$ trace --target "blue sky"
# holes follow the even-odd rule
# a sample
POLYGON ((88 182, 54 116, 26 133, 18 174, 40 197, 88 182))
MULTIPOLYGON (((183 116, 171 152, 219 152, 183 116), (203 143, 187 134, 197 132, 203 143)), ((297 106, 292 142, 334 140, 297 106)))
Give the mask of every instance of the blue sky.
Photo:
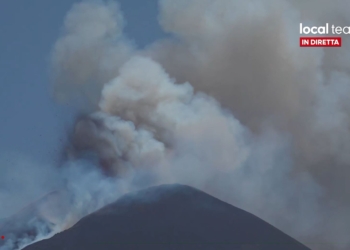
MULTIPOLYGON (((42 0, 20 1, 2 1, 0 9, 0 111, 0 154, 17 153, 29 156, 37 161, 51 161, 58 156, 61 148, 61 142, 64 138, 67 128, 72 121, 75 111, 72 107, 57 104, 52 97, 49 69, 49 64, 51 50, 61 31, 64 17, 73 4, 81 1, 68 0, 52 1, 42 0)), ((142 5, 139 0, 120 0, 120 4, 127 22, 125 32, 128 37, 132 39, 142 48, 163 35, 157 21, 157 0, 142 1, 142 5)))

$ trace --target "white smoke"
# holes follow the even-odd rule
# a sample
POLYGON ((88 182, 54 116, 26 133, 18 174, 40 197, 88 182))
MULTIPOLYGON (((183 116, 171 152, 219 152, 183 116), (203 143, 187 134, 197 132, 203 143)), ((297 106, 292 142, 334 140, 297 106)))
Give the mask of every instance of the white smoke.
POLYGON ((0 245, 0 250, 10 250, 21 249, 28 245, 40 240, 50 237, 56 233, 66 229, 75 224, 79 219, 116 200, 120 195, 133 190, 127 186, 128 179, 123 180, 109 179, 104 176, 95 166, 91 166, 91 162, 79 160, 70 162, 60 169, 56 168, 58 166, 51 166, 37 163, 32 159, 23 156, 19 154, 1 154, 1 165, 2 173, 0 177, 0 235, 5 235, 5 240, 1 240, 0 245))
POLYGON ((53 74, 57 95, 63 99, 80 92, 88 99, 91 118, 104 124, 101 130, 94 125, 84 131, 85 122, 81 124, 84 133, 92 133, 89 144, 94 143, 94 150, 100 156, 112 159, 113 167, 123 174, 117 178, 106 177, 95 168, 93 161, 69 162, 58 175, 66 182, 65 187, 72 199, 68 215, 58 225, 57 231, 67 228, 84 216, 109 203, 128 191, 151 185, 176 182, 194 186, 234 205, 256 214, 314 249, 348 249, 350 245, 348 234, 350 230, 348 183, 347 176, 350 162, 349 103, 350 80, 348 63, 350 59, 349 38, 343 37, 343 47, 339 49, 299 49, 299 23, 323 25, 327 22, 339 25, 350 25, 350 19, 346 12, 348 4, 346 0, 330 1, 249 0, 245 1, 229 0, 160 0, 160 23, 164 30, 172 34, 174 38, 157 41, 146 50, 140 51, 123 35, 124 20, 117 4, 98 1, 87 1, 74 5, 66 18, 63 34, 55 45, 53 53, 53 74))
MULTIPOLYGON (((327 22, 339 25, 349 25, 350 21, 345 11, 346 1, 308 3, 292 1, 258 1, 160 0, 160 23, 165 31, 172 33, 175 38, 158 41, 144 51, 129 50, 130 60, 122 66, 121 60, 126 61, 125 53, 114 54, 107 69, 120 69, 104 74, 99 65, 88 72, 98 72, 97 76, 106 75, 104 80, 94 82, 104 84, 100 101, 95 103, 104 114, 106 120, 117 119, 109 129, 114 130, 123 123, 129 124, 137 134, 144 130, 149 141, 141 146, 134 135, 132 142, 124 144, 128 161, 134 169, 151 168, 158 176, 158 180, 180 182, 195 186, 258 215, 311 246, 320 249, 327 243, 338 249, 349 246, 347 234, 349 200, 346 192, 349 139, 348 118, 349 105, 346 97, 349 92, 349 58, 348 39, 344 37, 344 46, 339 50, 301 49, 298 45, 299 22, 315 25, 322 25, 327 22), (179 82, 190 82, 183 84, 175 83, 172 76, 179 82)), ((80 81, 68 78, 72 86, 84 86, 97 77, 95 73, 88 80, 80 81)), ((112 47, 118 48, 128 40, 119 38, 112 47)), ((72 49, 71 58, 79 57, 79 51, 72 49)), ((84 72, 87 68, 81 65, 74 72, 84 72)), ((117 132, 115 138, 122 138, 124 132, 117 132)), ((108 9, 108 5, 98 5, 108 9)), ((92 15, 88 20, 96 20, 92 15)), ((58 43, 65 41, 65 36, 58 43)), ((61 54, 56 50, 56 57, 61 54)))
MULTIPOLYGON (((130 121, 142 128, 152 132, 154 142, 150 141, 145 144, 135 152, 134 147, 129 147, 128 159, 134 169, 143 168, 149 168, 156 173, 160 182, 178 182, 194 186, 225 200, 249 210, 267 219, 274 224, 288 228, 289 232, 300 233, 300 235, 312 234, 312 229, 318 226, 321 222, 320 214, 316 212, 321 189, 306 172, 292 174, 293 160, 291 154, 289 138, 268 129, 260 136, 254 135, 245 128, 226 110, 222 109, 218 103, 212 98, 203 93, 194 94, 192 88, 188 83, 178 84, 171 80, 159 64, 149 59, 137 56, 132 58, 120 70, 119 76, 106 85, 103 90, 100 106, 102 111, 111 116, 130 121), (163 142, 165 146, 152 146, 163 142)), ((115 127, 119 126, 117 121, 115 127)), ((116 138, 120 137, 118 132, 116 138)))
POLYGON ((62 38, 57 41, 52 58, 54 82, 57 88, 55 92, 59 100, 64 100, 68 97, 64 96, 69 92, 73 93, 80 92, 86 96, 92 107, 99 98, 99 92, 103 84, 114 76, 120 65, 126 60, 133 49, 133 45, 122 36, 122 31, 124 24, 122 16, 119 7, 116 3, 110 2, 105 5, 100 1, 92 1, 72 6, 73 7, 66 17, 64 27, 62 38))

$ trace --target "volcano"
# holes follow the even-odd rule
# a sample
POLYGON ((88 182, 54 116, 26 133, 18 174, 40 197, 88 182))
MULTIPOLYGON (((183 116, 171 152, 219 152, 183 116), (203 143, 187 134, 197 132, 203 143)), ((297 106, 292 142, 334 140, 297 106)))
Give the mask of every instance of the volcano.
POLYGON ((153 187, 123 196, 119 200, 84 218, 71 228, 49 239, 38 242, 25 248, 25 250, 75 250, 79 249, 90 250, 114 250, 118 249, 125 250, 139 250, 195 249, 216 250, 220 249, 239 250, 308 250, 308 248, 276 228, 255 216, 238 208, 234 207, 192 187, 180 185, 163 185, 153 187))

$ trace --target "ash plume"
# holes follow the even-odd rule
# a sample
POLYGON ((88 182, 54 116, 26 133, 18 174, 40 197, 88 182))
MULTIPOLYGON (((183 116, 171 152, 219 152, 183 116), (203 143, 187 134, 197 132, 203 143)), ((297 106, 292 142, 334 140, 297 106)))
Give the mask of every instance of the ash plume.
MULTIPOLYGON (((108 57, 101 57, 99 66, 90 70, 106 77, 103 81, 94 81, 101 89, 101 96, 95 104, 97 112, 114 135, 107 140, 115 140, 130 169, 147 169, 154 172, 160 182, 180 182, 192 185, 254 213, 313 247, 318 249, 325 248, 346 249, 349 245, 347 234, 349 230, 348 212, 349 204, 347 173, 350 160, 347 153, 349 148, 349 104, 346 98, 349 92, 349 38, 343 37, 344 46, 338 50, 326 50, 322 49, 302 50, 298 44, 298 26, 300 22, 312 25, 322 25, 327 22, 343 26, 350 23, 346 10, 347 1, 307 3, 292 1, 235 1, 183 0, 177 1, 161 0, 159 21, 164 30, 172 34, 174 38, 157 41, 145 50, 130 49, 127 61, 124 53, 115 54, 110 65, 101 70, 100 66, 108 57), (133 133, 130 141, 122 139, 128 132, 120 132, 119 127, 124 123, 128 124, 133 133), (147 143, 140 139, 139 133, 147 134, 147 143)), ((72 86, 83 88, 96 78, 95 74, 83 82, 67 77, 72 86)), ((119 38, 111 47, 119 48, 127 43, 127 38, 119 38)), ((61 46, 72 49, 63 36, 57 43, 61 46)), ((83 64, 73 71, 79 75, 87 69, 83 64)), ((69 58, 77 58, 82 55, 76 50, 69 58)), ((61 55, 56 46, 56 58, 61 55)), ((96 51, 91 46, 87 51, 96 51)), ((105 44, 109 37, 104 37, 105 44)))
POLYGON ((332 249, 341 250, 350 248, 348 233, 350 229, 350 202, 348 178, 350 159, 348 152, 350 148, 349 118, 350 104, 347 97, 350 93, 350 55, 349 38, 343 36, 343 47, 339 49, 300 49, 299 44, 299 22, 319 26, 327 22, 339 25, 350 25, 350 19, 347 13, 348 2, 344 0, 332 1, 249 0, 245 1, 229 0, 159 0, 159 21, 164 31, 172 34, 172 38, 160 40, 143 50, 137 49, 123 33, 124 21, 118 5, 111 2, 87 1, 74 5, 66 18, 62 35, 54 46, 52 57, 52 68, 55 91, 60 100, 79 95, 85 97, 89 105, 84 111, 89 113, 76 122, 66 150, 68 159, 64 167, 56 171, 73 202, 69 206, 69 214, 57 224, 56 232, 68 227, 84 216, 112 201, 128 191, 151 185, 176 182, 193 186, 255 214, 314 249, 327 250, 332 249))

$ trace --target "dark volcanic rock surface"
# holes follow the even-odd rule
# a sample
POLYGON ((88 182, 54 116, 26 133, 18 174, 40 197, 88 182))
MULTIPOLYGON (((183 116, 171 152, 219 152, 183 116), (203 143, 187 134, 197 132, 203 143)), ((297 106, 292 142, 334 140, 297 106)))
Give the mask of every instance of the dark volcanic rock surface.
POLYGON ((308 250, 308 248, 269 224, 253 215, 219 200, 205 193, 187 186, 177 185, 162 185, 124 196, 116 202, 84 218, 72 228, 55 236, 50 239, 39 242, 24 249, 27 250, 140 250, 179 250, 183 249, 194 250, 219 250, 223 249, 232 250, 308 250))

